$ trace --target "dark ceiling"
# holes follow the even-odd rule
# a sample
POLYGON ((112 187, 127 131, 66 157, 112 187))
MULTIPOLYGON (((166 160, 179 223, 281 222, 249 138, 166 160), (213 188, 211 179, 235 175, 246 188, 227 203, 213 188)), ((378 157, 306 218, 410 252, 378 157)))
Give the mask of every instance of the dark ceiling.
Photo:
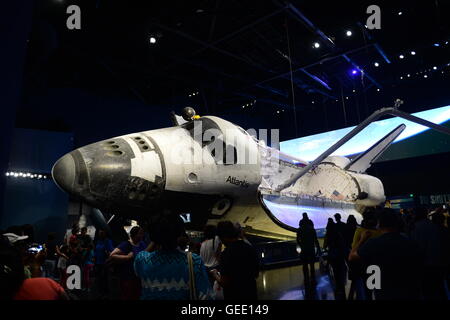
MULTIPOLYGON (((33 27, 28 45, 23 104, 17 120, 17 126, 34 127, 31 111, 35 98, 56 88, 75 88, 99 96, 137 101, 150 111, 157 106, 176 111, 187 105, 195 107, 200 114, 212 114, 245 119, 253 118, 263 119, 271 128, 282 128, 281 138, 285 139, 353 125, 380 107, 391 106, 396 98, 404 99, 403 111, 412 112, 450 104, 450 26, 450 2, 445 0, 401 1, 321 1, 217 0, 149 1, 144 2, 101 0, 93 1, 35 0, 33 27), (66 7, 77 3, 81 9, 81 30, 67 30, 66 25, 66 7), (372 3, 381 7, 381 30, 369 30, 364 26, 369 15, 366 10, 372 3), (360 70, 355 76, 350 73, 353 69, 360 70), (349 38, 345 33, 348 29, 353 33, 349 38), (156 43, 150 43, 150 37, 156 37, 156 43), (312 48, 315 41, 321 47, 312 48)), ((53 129, 56 124, 45 122, 40 128, 53 129)), ((63 117, 57 121, 71 122, 63 117)))

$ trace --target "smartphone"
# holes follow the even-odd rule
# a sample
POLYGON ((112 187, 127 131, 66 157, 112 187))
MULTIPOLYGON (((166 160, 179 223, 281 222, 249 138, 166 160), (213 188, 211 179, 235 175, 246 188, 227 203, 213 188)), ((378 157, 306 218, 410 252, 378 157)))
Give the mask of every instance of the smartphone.
POLYGON ((28 248, 28 252, 31 253, 35 253, 35 254, 40 252, 41 250, 42 252, 43 247, 42 245, 38 245, 36 246, 32 246, 28 248))

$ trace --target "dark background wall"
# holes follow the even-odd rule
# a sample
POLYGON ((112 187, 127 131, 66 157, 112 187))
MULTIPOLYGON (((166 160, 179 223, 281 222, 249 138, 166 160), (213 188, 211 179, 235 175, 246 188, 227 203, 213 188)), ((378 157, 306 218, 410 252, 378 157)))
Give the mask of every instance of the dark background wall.
POLYGON ((19 177, 7 177, 4 206, 0 222, 0 228, 5 229, 14 225, 33 224, 35 232, 35 241, 45 241, 48 232, 56 232, 59 239, 63 238, 67 222, 68 196, 58 188, 51 178, 50 173, 53 165, 59 157, 72 150, 73 146, 73 134, 67 133, 22 129, 15 129, 12 144, 8 171, 48 174, 48 179, 34 179, 19 177))

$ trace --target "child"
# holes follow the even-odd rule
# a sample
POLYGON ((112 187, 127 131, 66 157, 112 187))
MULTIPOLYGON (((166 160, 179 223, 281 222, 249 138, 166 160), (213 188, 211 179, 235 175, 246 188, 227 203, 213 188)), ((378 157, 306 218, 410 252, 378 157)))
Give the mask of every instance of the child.
POLYGON ((66 281, 67 277, 66 275, 67 261, 69 260, 68 253, 68 246, 64 244, 60 247, 56 247, 58 257, 57 268, 59 272, 61 286, 65 289, 67 289, 66 285, 66 281))

